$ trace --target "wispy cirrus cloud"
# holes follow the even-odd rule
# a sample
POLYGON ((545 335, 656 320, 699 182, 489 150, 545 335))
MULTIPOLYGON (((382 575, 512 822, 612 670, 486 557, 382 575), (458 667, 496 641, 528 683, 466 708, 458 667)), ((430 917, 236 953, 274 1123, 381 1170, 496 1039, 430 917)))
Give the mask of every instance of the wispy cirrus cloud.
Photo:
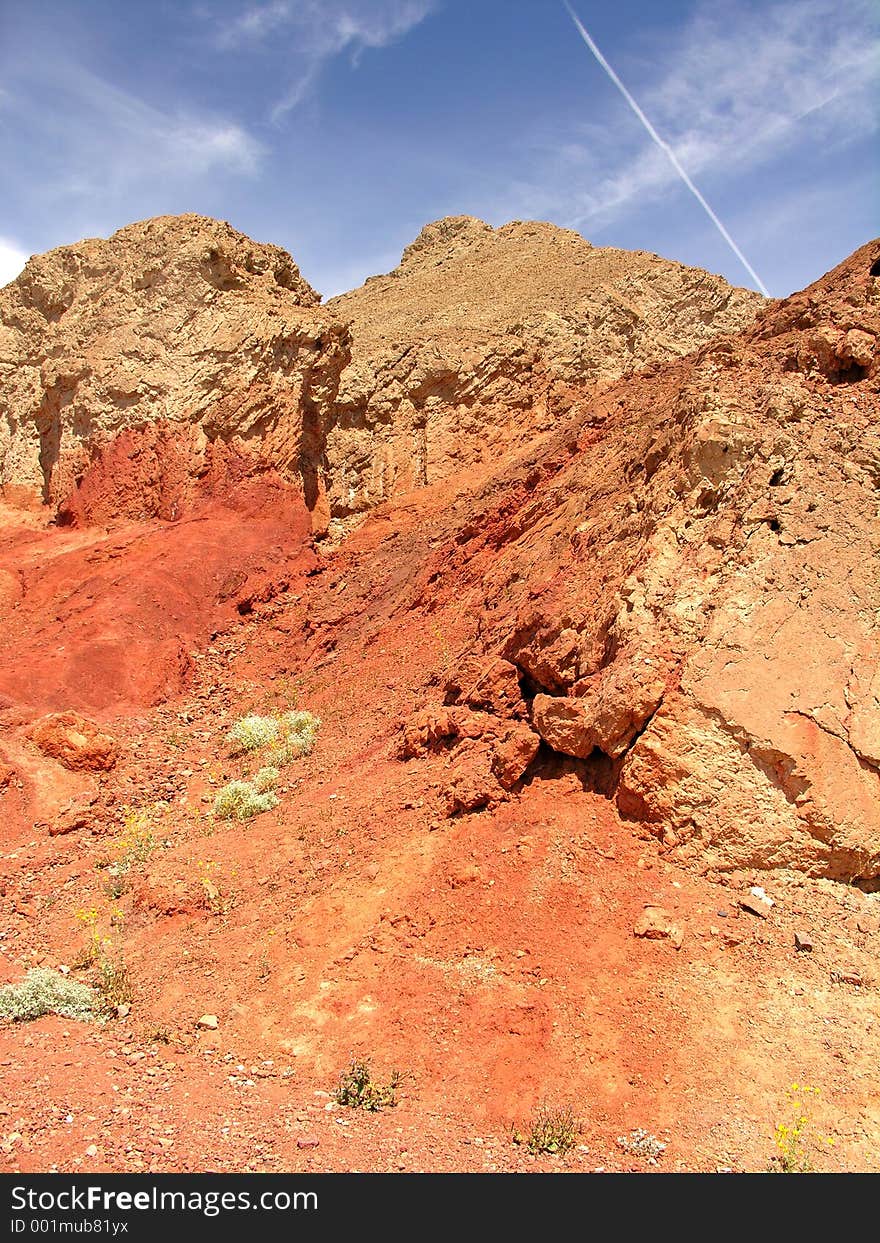
POLYGON ((192 181, 215 172, 247 176, 256 173, 265 152, 263 145, 235 120, 188 109, 162 108, 75 64, 57 58, 49 65, 32 64, 18 76, 2 105, 3 118, 17 126, 19 137, 29 135, 34 145, 54 150, 57 154, 48 195, 116 193, 163 178, 192 181))
MULTIPOLYGON (((781 0, 767 5, 734 0, 724 4, 702 4, 679 35, 647 58, 614 65, 692 177, 730 178, 796 152, 803 143, 831 151, 873 134, 880 125, 876 103, 880 82, 880 37, 873 8, 867 0, 781 0)), ((532 174, 513 183, 508 195, 528 213, 562 215, 573 228, 598 227, 621 212, 660 198, 678 186, 676 173, 661 152, 651 146, 623 104, 612 95, 610 85, 594 118, 568 126, 563 132, 532 134, 528 151, 532 174)), ((584 74, 601 74, 585 52, 584 74)))
POLYGON ((287 61, 287 80, 271 109, 270 119, 277 124, 302 102, 314 87, 325 63, 345 52, 356 62, 365 50, 382 48, 401 38, 425 19, 436 6, 436 0, 270 0, 263 4, 249 5, 234 15, 226 17, 216 25, 214 44, 221 51, 248 52, 264 48, 270 40, 283 43, 287 61))

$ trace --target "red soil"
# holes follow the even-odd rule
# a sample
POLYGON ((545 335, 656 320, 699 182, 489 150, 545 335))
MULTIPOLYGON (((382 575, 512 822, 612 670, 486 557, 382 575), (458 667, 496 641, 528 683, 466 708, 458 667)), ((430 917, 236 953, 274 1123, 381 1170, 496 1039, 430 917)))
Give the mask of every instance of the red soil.
POLYGON ((686 872, 665 857, 663 845, 620 817, 577 762, 540 758, 519 794, 490 810, 446 817, 446 755, 398 760, 399 727, 454 669, 457 654, 490 619, 480 592, 519 503, 541 483, 526 471, 481 502, 478 480, 460 479, 377 512, 337 551, 315 552, 308 539, 308 514, 271 473, 240 479, 220 498, 205 486, 179 521, 148 518, 115 528, 51 528, 11 515, 0 540, 0 570, 25 590, 2 624, 0 804, 8 847, 3 864, 2 981, 18 979, 28 965, 73 966, 90 933, 85 911, 124 957, 134 991, 130 1013, 101 1027, 54 1018, 0 1029, 0 1149, 6 1170, 647 1169, 616 1140, 641 1127, 668 1144, 657 1169, 766 1169, 774 1154, 774 1125, 791 1117, 785 1093, 794 1081, 822 1089, 813 1110, 817 1168, 877 1169, 880 1110, 875 1078, 878 945, 870 898, 857 890, 793 875, 706 877, 686 872), (283 772, 280 806, 244 825, 216 822, 209 814, 215 788, 240 769, 222 743, 230 724, 247 712, 287 709, 294 700, 323 718, 316 751, 283 772), (122 742, 122 757, 109 774, 71 773, 39 752, 24 732, 37 715, 60 709, 86 713, 122 742), (377 1074, 406 1071, 399 1107, 372 1116, 334 1106, 329 1096, 351 1053, 372 1057, 377 1074), (541 1103, 572 1106, 583 1124, 582 1144, 565 1158, 532 1157, 509 1136, 541 1103), (142 807, 157 847, 116 898, 108 894, 107 860, 119 857, 124 805, 142 807), (685 933, 682 947, 632 936, 644 903, 662 904, 685 933), (761 882, 777 901, 766 921, 739 909, 737 898, 761 882), (78 828, 49 836, 71 803, 87 808, 78 828), (470 546, 455 538, 468 504, 474 517, 470 546), (795 952, 794 931, 812 933, 813 953, 795 952), (204 1013, 218 1016, 216 1032, 197 1026, 204 1013))

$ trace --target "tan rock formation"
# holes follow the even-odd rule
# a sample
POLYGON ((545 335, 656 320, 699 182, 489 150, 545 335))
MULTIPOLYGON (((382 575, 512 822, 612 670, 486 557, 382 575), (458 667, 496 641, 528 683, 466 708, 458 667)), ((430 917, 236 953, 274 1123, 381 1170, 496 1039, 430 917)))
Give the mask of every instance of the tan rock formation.
POLYGON ((762 299, 717 277, 642 253, 594 248, 577 234, 541 223, 514 223, 497 230, 466 216, 429 224, 405 252, 398 270, 322 307, 284 250, 254 243, 224 223, 190 215, 158 218, 127 226, 107 240, 94 239, 34 257, 19 278, 0 292, 0 486, 10 498, 37 494, 73 521, 102 520, 88 501, 124 455, 141 491, 124 502, 118 515, 176 517, 188 503, 192 477, 204 469, 207 444, 236 439, 287 476, 300 478, 316 526, 369 509, 393 494, 449 477, 473 462, 487 462, 553 427, 585 394, 585 386, 601 385, 654 361, 677 357, 717 334, 736 330, 752 317, 762 299), (113 451, 111 443, 125 432, 128 439, 113 451))
POLYGON ((763 301, 759 295, 729 286, 722 278, 644 253, 594 247, 575 232, 538 222, 514 222, 497 229, 464 215, 433 222, 405 251, 399 268, 327 303, 328 310, 352 323, 352 360, 340 384, 338 416, 328 438, 331 507, 336 516, 366 510, 396 493, 451 477, 472 462, 489 462, 556 425, 584 395, 584 386, 603 385, 650 363, 684 355, 717 334, 737 331, 751 320, 763 301))
MULTIPOLYGON (((207 442, 241 438, 290 475, 301 475, 310 509, 319 504, 324 427, 347 354, 346 332, 336 319, 317 307, 319 300, 283 249, 254 243, 224 223, 192 215, 152 219, 125 227, 107 240, 92 239, 32 258, 19 278, 0 291, 0 485, 9 495, 38 494, 56 506, 66 499, 87 470, 95 454, 120 433, 163 422, 176 434, 190 428, 178 441, 187 460, 180 485, 199 465, 207 442)), ((147 452, 155 453, 155 437, 149 437, 147 452)))

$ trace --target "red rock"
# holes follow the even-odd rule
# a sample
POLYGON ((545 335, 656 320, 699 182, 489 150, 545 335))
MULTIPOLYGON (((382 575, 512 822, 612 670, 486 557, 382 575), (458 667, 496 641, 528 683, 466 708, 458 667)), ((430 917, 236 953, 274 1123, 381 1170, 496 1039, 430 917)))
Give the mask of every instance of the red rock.
POLYGON ((509 791, 524 774, 538 753, 540 738, 526 723, 520 723, 515 726, 494 744, 492 767, 502 787, 509 791))
POLYGON ((112 769, 116 762, 120 749, 118 740, 104 732, 93 722, 74 712, 51 713, 34 724, 27 731, 28 736, 44 754, 54 758, 65 767, 73 771, 97 772, 112 769))

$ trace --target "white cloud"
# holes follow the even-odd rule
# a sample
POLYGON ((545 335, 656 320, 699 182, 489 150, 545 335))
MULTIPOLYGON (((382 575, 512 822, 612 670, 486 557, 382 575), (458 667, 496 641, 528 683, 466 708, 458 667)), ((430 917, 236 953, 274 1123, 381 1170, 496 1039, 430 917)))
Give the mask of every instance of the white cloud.
POLYGON ((159 108, 85 70, 69 67, 61 78, 61 86, 70 96, 72 107, 69 115, 51 116, 52 124, 69 130, 79 146, 89 148, 102 177, 109 173, 114 180, 151 177, 157 174, 199 176, 215 170, 247 175, 254 174, 264 153, 262 145, 239 124, 222 117, 197 115, 190 112, 159 108))
POLYGON ((291 5, 283 0, 276 0, 272 3, 248 7, 235 17, 221 25, 217 32, 216 41, 219 47, 237 49, 246 44, 260 42, 271 32, 289 21, 291 16, 291 5))
POLYGON ((325 63, 346 51, 355 63, 366 49, 383 48, 402 37, 426 18, 435 7, 436 0, 271 0, 265 4, 247 6, 236 16, 220 25, 215 34, 215 44, 220 50, 241 52, 265 47, 269 40, 284 40, 291 65, 290 80, 271 110, 271 119, 277 123, 301 103, 313 88, 325 63))
MULTIPOLYGON (((867 0, 788 0, 758 5, 746 2, 710 3, 704 0, 680 35, 637 65, 616 63, 615 67, 663 137, 698 184, 703 176, 727 177, 768 164, 808 142, 829 152, 869 136, 880 126, 875 100, 880 86, 880 37, 867 0)), ((603 114, 564 131, 534 136, 529 154, 531 175, 510 188, 506 199, 545 205, 541 213, 562 216, 574 227, 599 227, 621 211, 653 201, 679 186, 677 175, 666 158, 650 143, 584 48, 584 75, 594 75, 603 114)))
POLYGON ((213 174, 248 176, 257 173, 266 150, 241 124, 225 117, 171 107, 159 107, 77 65, 59 58, 24 65, 8 93, 5 111, 22 149, 53 152, 53 176, 41 187, 45 198, 93 197, 102 202, 158 183, 187 185, 213 174))
POLYGON ((15 279, 20 273, 29 257, 19 246, 5 238, 0 237, 0 288, 15 279))

